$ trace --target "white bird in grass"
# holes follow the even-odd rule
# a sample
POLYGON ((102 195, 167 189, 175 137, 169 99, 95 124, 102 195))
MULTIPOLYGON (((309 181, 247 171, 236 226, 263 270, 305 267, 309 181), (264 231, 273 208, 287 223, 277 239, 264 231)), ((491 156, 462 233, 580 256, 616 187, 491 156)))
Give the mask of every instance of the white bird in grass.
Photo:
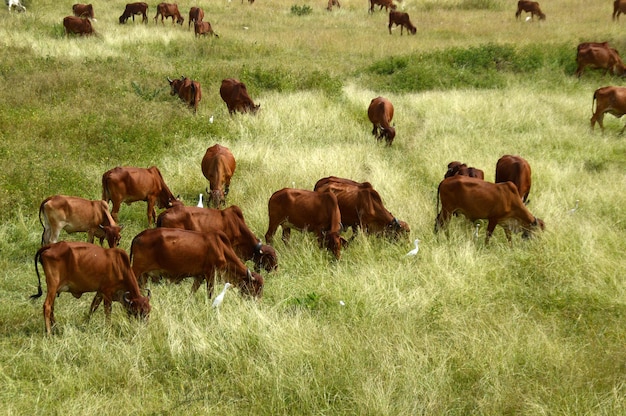
POLYGON ((568 214, 572 215, 573 214, 577 211, 579 203, 579 200, 576 200, 575 203, 575 207, 569 210, 568 213, 568 214))
POLYGON ((215 298, 212 305, 214 308, 218 308, 221 304, 222 303, 226 293, 231 284, 227 282, 224 287, 220 294, 215 298))
POLYGON ((209 119, 209 122, 212 123, 214 122, 214 117, 212 114, 209 119))
POLYGON ((479 234, 479 229, 481 225, 478 221, 475 225, 475 229, 473 234, 475 238, 478 238, 479 234))
POLYGON ((199 201, 197 205, 197 207, 203 208, 203 195, 201 192, 199 195, 199 201))
POLYGON ((419 247, 418 245, 421 240, 417 239, 414 240, 415 248, 406 254, 406 256, 412 256, 417 255, 418 251, 419 251, 419 247))

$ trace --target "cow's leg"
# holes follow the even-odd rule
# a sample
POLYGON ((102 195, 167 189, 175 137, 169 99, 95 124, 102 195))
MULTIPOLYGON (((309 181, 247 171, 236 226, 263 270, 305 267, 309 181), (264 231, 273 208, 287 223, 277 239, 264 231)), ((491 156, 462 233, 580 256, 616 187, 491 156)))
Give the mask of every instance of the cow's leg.
POLYGON ((488 225, 487 227, 485 243, 487 245, 492 234, 494 230, 497 225, 497 220, 493 219, 489 219, 488 225))
POLYGON ((147 212, 148 222, 150 227, 154 224, 156 216, 155 203, 156 202, 152 199, 150 197, 147 201, 147 212))
POLYGON ((44 301, 43 310, 44 318, 46 330, 47 335, 52 335, 52 328, 55 324, 54 313, 54 303, 56 294, 55 291, 48 290, 45 302, 44 301))
POLYGON ((88 316, 88 320, 90 319, 93 314, 98 308, 103 299, 102 294, 98 292, 97 292, 92 301, 89 312, 88 316))
POLYGON ((378 127, 375 123, 373 126, 372 135, 374 135, 377 139, 378 137, 378 127))
POLYGON ((201 275, 197 276, 194 276, 194 282, 193 282, 190 294, 190 296, 193 296, 197 291, 201 285, 203 281, 207 279, 205 275, 201 275))
POLYGON ((604 133, 604 129, 603 122, 604 114, 605 113, 596 111, 590 120, 591 124, 591 128, 593 131, 596 121, 604 133))
POLYGON ((282 227, 282 239, 284 243, 288 243, 290 239, 291 229, 283 224, 282 227))
POLYGON ((582 64, 579 64, 575 72, 575 76, 578 78, 580 78, 583 72, 584 68, 584 64, 580 63, 582 64))
POLYGON ((449 221, 451 217, 451 213, 450 213, 442 208, 441 212, 437 215, 434 230, 435 233, 438 233, 439 230, 442 229, 446 228, 447 224, 449 221))
POLYGON ((112 204, 111 215, 113 219, 117 222, 119 221, 119 214, 118 216, 121 206, 121 200, 112 200, 112 204))
POLYGON ((104 306, 105 316, 105 320, 107 324, 110 324, 111 315, 112 307, 112 300, 105 298, 104 299, 104 306))
POLYGON ((273 240, 273 237, 277 230, 278 224, 272 223, 270 220, 270 223, 268 227, 268 229, 265 235, 265 239, 267 244, 271 244, 273 240))

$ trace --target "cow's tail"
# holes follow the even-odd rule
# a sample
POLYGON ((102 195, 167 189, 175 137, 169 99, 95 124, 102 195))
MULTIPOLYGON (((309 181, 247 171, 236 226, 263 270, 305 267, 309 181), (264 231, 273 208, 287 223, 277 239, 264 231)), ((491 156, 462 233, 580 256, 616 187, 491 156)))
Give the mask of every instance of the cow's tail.
POLYGON ((595 111, 594 107, 596 107, 597 101, 597 90, 596 90, 593 95, 592 102, 592 117, 595 113, 595 111))
POLYGON ((108 187, 108 175, 105 173, 102 177, 102 200, 103 200, 108 203, 111 198, 110 193, 108 187))
POLYGON ((40 263, 41 256, 43 252, 50 248, 50 244, 40 248, 37 252, 34 258, 35 268, 38 280, 38 291, 37 293, 30 296, 30 299, 33 300, 38 298, 42 296, 42 290, 40 274, 38 268, 38 263, 40 263))
POLYGON ((436 200, 435 225, 434 230, 435 234, 438 230, 439 224, 439 211, 440 193, 440 189, 442 181, 438 186, 437 191, 436 200))

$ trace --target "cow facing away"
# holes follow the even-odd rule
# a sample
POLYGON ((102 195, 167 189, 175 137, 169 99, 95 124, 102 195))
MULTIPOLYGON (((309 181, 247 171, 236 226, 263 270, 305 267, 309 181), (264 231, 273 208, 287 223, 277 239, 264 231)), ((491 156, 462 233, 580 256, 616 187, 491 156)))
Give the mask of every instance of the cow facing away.
POLYGON ((157 11, 156 15, 154 19, 156 24, 158 21, 158 17, 161 16, 161 21, 164 25, 164 20, 171 16, 172 20, 172 24, 176 23, 180 25, 184 24, 184 19, 180 13, 177 4, 165 3, 159 3, 157 7, 157 11))
POLYGON ((198 7, 191 7, 189 13, 188 31, 191 27, 193 23, 194 25, 199 22, 202 22, 204 18, 204 12, 202 8, 198 7))
POLYGON ((25 7, 21 4, 20 0, 8 0, 6 4, 7 4, 9 13, 10 11, 11 13, 13 8, 14 8, 19 12, 24 12, 26 11, 26 7, 25 7))
POLYGON ((148 12, 148 4, 144 2, 136 2, 127 4, 123 13, 119 18, 119 24, 125 24, 128 19, 132 17, 133 23, 135 20, 135 15, 142 15, 142 23, 147 23, 148 21, 147 10, 148 12))
POLYGON ((275 250, 269 245, 264 245, 247 226, 241 209, 234 205, 222 210, 208 208, 189 207, 181 205, 169 209, 161 213, 157 219, 157 227, 176 228, 202 232, 210 232, 218 230, 226 234, 238 256, 244 261, 252 260, 255 265, 255 271, 259 272, 262 267, 268 272, 277 269, 277 258, 275 250))
POLYGON ((95 21, 93 6, 92 4, 74 4, 72 7, 73 12, 74 16, 86 18, 89 18, 95 21))
POLYGON ((104 238, 108 241, 109 247, 113 248, 117 246, 121 238, 120 234, 121 228, 114 220, 109 212, 108 203, 102 200, 89 200, 77 197, 61 195, 56 195, 47 198, 40 204, 39 215, 40 222, 44 228, 41 243, 43 245, 57 242, 62 229, 68 233, 87 232, 89 242, 94 243, 94 237, 98 237, 102 246, 104 238))
POLYGON ((337 6, 337 8, 341 8, 341 6, 339 0, 328 0, 327 6, 327 10, 330 11, 332 11, 333 6, 337 6))
POLYGON ((518 193, 524 204, 528 204, 528 197, 531 187, 531 169, 529 163, 523 158, 519 156, 509 155, 504 155, 497 161, 495 175, 495 182, 500 183, 509 181, 515 184, 518 191, 518 193))
POLYGON ((173 80, 168 77, 167 79, 171 88, 170 95, 176 95, 184 102, 194 109, 194 114, 197 113, 198 105, 202 97, 202 92, 200 83, 192 80, 183 76, 180 77, 182 78, 173 80))
POLYGON ((626 0, 615 0, 614 3, 614 9, 612 17, 614 21, 619 21, 619 15, 622 14, 626 14, 626 0))
POLYGON ((233 78, 223 79, 220 89, 220 96, 227 106, 228 110, 231 115, 238 111, 241 113, 245 113, 250 112, 254 115, 259 110, 260 104, 255 105, 254 103, 248 94, 246 85, 238 80, 233 78))
POLYGON ((154 223, 156 217, 155 204, 160 208, 169 208, 177 204, 182 204, 173 195, 163 179, 162 175, 156 165, 149 168, 123 167, 116 167, 104 173, 102 177, 102 199, 107 202, 112 200, 112 206, 111 215, 117 222, 120 208, 122 202, 128 204, 138 201, 146 201, 148 222, 150 226, 154 223))
POLYGON ((530 18, 534 20, 535 14, 539 20, 545 20, 546 16, 541 10, 538 2, 525 0, 519 0, 518 3, 518 7, 515 15, 518 20, 522 12, 532 13, 530 18))
POLYGON ((393 2, 393 0, 369 0, 370 4, 369 13, 373 13, 374 12, 374 8, 376 5, 380 5, 379 10, 382 10, 383 7, 385 7, 386 11, 392 10, 396 10, 396 6, 393 2))
MULTIPOLYGON (((590 120, 592 130, 594 129, 596 121, 597 121, 603 133, 604 129, 603 121, 605 113, 608 113, 620 119, 626 112, 626 87, 611 86, 607 86, 598 89, 593 93, 592 108, 592 116, 590 120)), ((620 133, 621 135, 626 128, 626 124, 620 133)))
POLYGON ((194 32, 196 37, 201 36, 205 36, 208 34, 217 38, 219 38, 219 35, 214 32, 210 23, 211 22, 206 22, 202 21, 200 22, 196 22, 194 26, 194 32))
POLYGON ((66 36, 70 36, 70 33, 75 34, 82 36, 86 36, 91 35, 95 33, 91 22, 88 18, 83 18, 75 16, 66 16, 63 20, 63 24, 65 31, 66 36))
POLYGON ((395 11, 393 10, 389 12, 389 22, 388 27, 390 36, 392 34, 391 29, 394 24, 401 27, 401 36, 403 32, 403 28, 406 28, 408 33, 416 34, 416 28, 411 22, 408 13, 395 11))
POLYGON ((373 126, 372 134, 376 137, 377 141, 380 141, 384 138, 387 145, 391 146, 396 134, 395 128, 390 125, 394 114, 394 108, 392 103, 387 99, 379 96, 371 100, 368 110, 368 117, 373 126))
POLYGON ((511 242, 511 226, 522 228, 524 237, 528 237, 538 229, 544 230, 545 226, 543 221, 533 216, 523 203, 519 196, 517 187, 511 182, 491 183, 480 179, 457 175, 446 179, 439 184, 437 198, 437 210, 439 210, 439 201, 441 201, 441 209, 437 216, 435 224, 435 233, 446 226, 454 213, 462 213, 469 221, 474 221, 487 218, 488 222, 485 244, 487 244, 496 226, 500 224, 503 228, 509 242, 511 242))
POLYGON ((452 176, 459 175, 473 177, 485 180, 484 179, 484 171, 473 167, 469 167, 464 163, 457 161, 453 161, 448 164, 448 169, 444 175, 444 179, 452 176))
POLYGON ((236 162, 232 153, 227 147, 216 144, 207 149, 201 163, 201 169, 204 176, 209 182, 210 192, 207 188, 208 199, 207 202, 209 207, 220 208, 225 205, 225 198, 228 194, 231 180, 236 168, 236 162))
POLYGON ((604 69, 604 76, 609 72, 613 75, 622 75, 626 72, 626 68, 617 50, 609 46, 607 42, 599 43, 594 43, 586 42, 578 45, 576 58, 577 66, 575 74, 578 78, 581 76, 585 68, 589 67, 593 69, 604 69))
MULTIPOLYGON (((44 246, 38 250, 35 256, 35 268, 38 280, 38 293, 31 296, 31 300, 42 296, 41 279, 37 263, 42 264, 45 275, 47 288, 47 294, 43 307, 44 320, 47 334, 51 335, 53 326, 55 325, 54 304, 56 297, 62 292, 69 292, 76 298, 80 298, 83 293, 92 292, 105 301, 105 316, 109 321, 113 301, 121 302, 129 315, 140 318, 147 319, 150 312, 149 296, 142 296, 134 274, 131 268, 129 257, 126 252, 118 248, 112 248, 106 249, 89 243, 77 242, 61 242, 44 246)), ((90 315, 96 310, 92 308, 90 315)))
POLYGON ((341 223, 341 215, 338 204, 337 197, 331 192, 319 192, 289 188, 284 188, 274 193, 270 198, 268 204, 269 224, 265 237, 267 244, 271 244, 278 226, 282 227, 282 240, 288 242, 292 228, 302 231, 312 232, 317 236, 319 247, 325 247, 331 251, 338 260, 341 255, 341 247, 345 240, 340 237, 341 223))

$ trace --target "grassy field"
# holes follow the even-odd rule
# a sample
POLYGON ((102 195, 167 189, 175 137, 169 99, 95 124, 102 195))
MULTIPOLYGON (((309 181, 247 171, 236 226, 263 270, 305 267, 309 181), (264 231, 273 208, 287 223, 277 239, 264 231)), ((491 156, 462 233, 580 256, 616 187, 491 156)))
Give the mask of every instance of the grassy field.
MULTIPOLYGON (((368 14, 366 0, 344 0, 340 10, 325 11, 326 1, 273 0, 179 3, 185 25, 155 24, 156 4, 149 3, 149 24, 117 24, 126 1, 94 2, 97 37, 64 37, 62 22, 73 2, 26 1, 27 13, 0 12, 0 229, 0 414, 13 415, 194 415, 198 414, 259 415, 471 415, 618 415, 626 410, 626 144, 619 134, 624 122, 607 115, 605 135, 589 129, 593 91, 600 86, 623 84, 623 80, 592 71, 574 79, 576 45, 582 41, 608 41, 620 51, 626 50, 626 22, 611 22, 612 1, 542 0, 546 22, 515 21, 515 0, 406 0, 400 5, 418 29, 415 36, 388 35, 385 11, 368 14), (289 246, 275 238, 280 270, 267 275, 263 299, 256 302, 229 291, 218 314, 202 289, 190 298, 190 284, 152 284, 152 312, 147 325, 126 318, 121 306, 115 303, 110 326, 100 311, 87 323, 90 293, 77 300, 65 293, 56 300, 57 331, 54 337, 45 337, 41 301, 30 302, 37 283, 33 262, 42 234, 37 212, 42 199, 57 193, 99 199, 101 174, 116 166, 158 166, 171 190, 192 206, 207 185, 199 167, 206 148, 217 142, 230 148, 238 162, 227 203, 240 206, 251 229, 261 238, 268 227, 267 202, 272 193, 284 187, 312 188, 318 179, 331 175, 372 182, 391 212, 411 225, 411 239, 395 242, 359 235, 338 261, 317 247, 314 237, 294 232, 289 246), (448 234, 433 235, 437 187, 450 161, 459 160, 486 171, 486 180, 493 181, 496 161, 504 154, 520 154, 534 169, 529 209, 546 223, 546 231, 531 241, 515 236, 511 247, 499 228, 486 247, 483 226, 478 239, 463 218, 453 219, 448 234), (397 136, 391 148, 375 143, 366 112, 371 99, 381 94, 394 102, 397 136), (256 116, 230 116, 217 91, 225 77, 239 77, 262 108, 256 116), (203 96, 197 116, 170 94, 166 78, 184 74, 202 83, 203 96), (187 26, 188 9, 200 5, 220 38, 196 39, 187 26), (422 241, 417 257, 405 257, 416 237, 422 241)), ((121 207, 122 247, 128 251, 132 237, 147 227, 144 202, 121 207)), ((83 240, 85 236, 61 234, 64 239, 83 240)))

